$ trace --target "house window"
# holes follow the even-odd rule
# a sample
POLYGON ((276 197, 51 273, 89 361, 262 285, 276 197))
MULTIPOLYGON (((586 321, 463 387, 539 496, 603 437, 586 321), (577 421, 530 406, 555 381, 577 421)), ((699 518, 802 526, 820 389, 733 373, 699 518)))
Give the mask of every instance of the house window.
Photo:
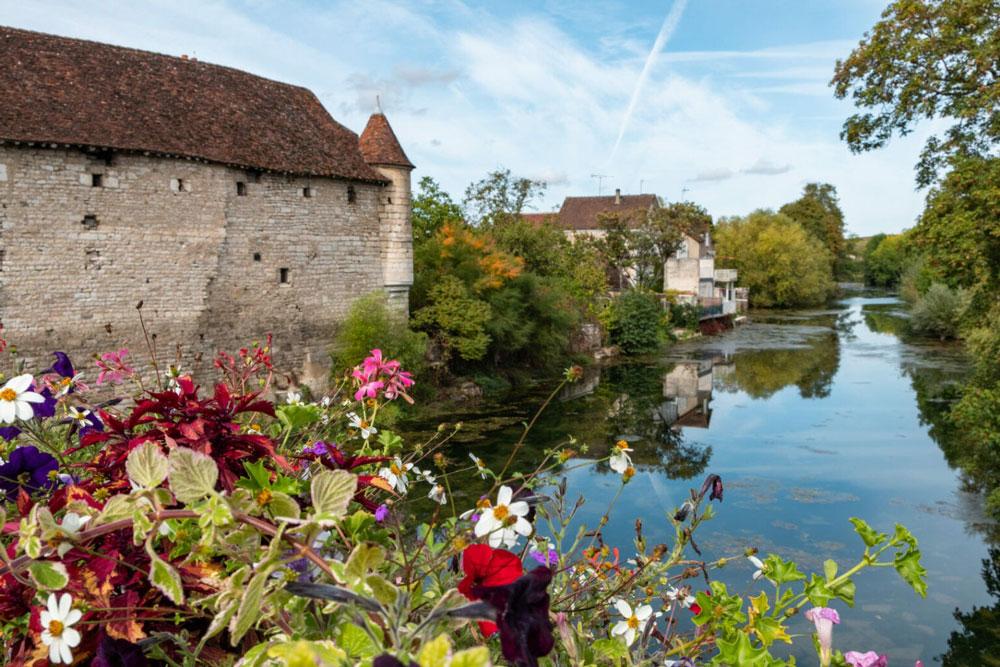
POLYGON ((254 252, 252 256, 253 257, 253 261, 257 262, 261 261, 261 253, 257 252, 254 252))
POLYGON ((102 187, 103 183, 103 175, 98 173, 92 173, 91 176, 91 187, 102 187))
POLYGON ((96 215, 85 215, 82 221, 83 227, 87 230, 94 230, 98 228, 99 223, 97 219, 96 215))
POLYGON ((392 204, 392 200, 391 197, 387 197, 387 202, 390 206, 392 204))
POLYGON ((279 282, 286 285, 289 281, 289 269, 284 267, 279 269, 279 282))
POLYGON ((246 183, 242 182, 237 182, 236 184, 237 196, 246 196, 246 183))
POLYGON ((302 196, 305 198, 311 198, 312 196, 312 191, 310 187, 304 187, 302 191, 302 196))
POLYGON ((348 203, 356 203, 357 198, 355 188, 352 186, 347 186, 347 195, 348 203))

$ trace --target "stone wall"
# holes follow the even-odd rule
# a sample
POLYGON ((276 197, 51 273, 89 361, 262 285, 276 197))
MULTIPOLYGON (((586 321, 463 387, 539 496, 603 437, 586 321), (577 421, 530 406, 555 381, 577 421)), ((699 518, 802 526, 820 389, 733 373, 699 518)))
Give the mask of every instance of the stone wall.
POLYGON ((379 216, 381 223, 381 242, 382 280, 389 297, 390 306, 402 314, 408 312, 408 291, 413 282, 412 204, 410 169, 395 166, 375 165, 376 169, 392 182, 382 190, 379 201, 379 216))
MULTIPOLYGON (((162 357, 172 360, 181 344, 185 370, 205 371, 218 350, 233 351, 273 331, 275 367, 293 373, 292 382, 322 387, 328 365, 327 350, 334 325, 356 297, 384 286, 386 245, 379 215, 388 186, 332 179, 265 174, 196 161, 125 153, 95 155, 72 149, 28 147, 0 144, 0 314, 4 337, 32 361, 49 364, 51 350, 62 349, 78 356, 127 346, 138 352, 145 350, 135 305, 143 300, 142 315, 162 357)), ((399 256, 403 244, 401 225, 389 246, 399 256)), ((412 277, 412 247, 408 250, 412 277)))

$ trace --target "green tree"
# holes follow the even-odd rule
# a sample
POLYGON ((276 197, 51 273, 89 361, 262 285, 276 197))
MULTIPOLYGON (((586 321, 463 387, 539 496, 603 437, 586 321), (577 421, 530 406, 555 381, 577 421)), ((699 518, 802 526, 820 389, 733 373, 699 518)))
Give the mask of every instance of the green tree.
POLYGON ((838 100, 850 96, 856 106, 874 110, 849 116, 840 134, 854 152, 862 152, 885 146, 894 134, 907 135, 919 120, 943 117, 954 122, 942 136, 934 135, 927 140, 917 166, 917 182, 923 187, 933 182, 952 157, 995 156, 1000 130, 1000 0, 894 0, 884 11, 881 19, 845 60, 837 62, 832 83, 838 100))
POLYGON ((417 196, 412 200, 412 226, 414 243, 418 244, 431 238, 441 229, 444 224, 451 222, 460 222, 462 218, 461 208, 453 201, 448 193, 440 189, 439 185, 430 176, 424 176, 419 180, 417 196))
POLYGON ((485 328, 492 315, 489 305, 472 294, 464 283, 456 277, 447 275, 440 278, 429 290, 428 305, 413 313, 414 326, 431 331, 442 347, 444 360, 448 361, 456 353, 462 360, 473 361, 485 357, 491 339, 485 328))
POLYGON ((758 210, 746 217, 722 219, 716 226, 715 243, 718 256, 727 258, 722 262, 739 271, 739 284, 749 288, 749 297, 752 304, 759 307, 787 307, 819 305, 829 298, 835 288, 830 275, 829 253, 823 245, 788 216, 768 210, 758 210))
POLYGON ((843 257, 845 249, 844 236, 844 217, 839 205, 836 189, 833 185, 824 183, 809 183, 804 188, 802 197, 781 207, 780 212, 788 216, 797 222, 808 232, 823 243, 829 251, 834 262, 834 275, 840 276, 839 264, 843 257))
POLYGON ((633 263, 636 271, 638 284, 650 289, 662 290, 664 263, 677 252, 681 246, 685 232, 700 237, 699 230, 712 227, 712 218, 703 207, 691 202, 676 202, 663 207, 654 207, 642 218, 631 236, 633 263))
POLYGON ((380 348, 386 358, 400 360, 404 370, 419 375, 424 367, 424 359, 428 345, 427 334, 413 331, 406 324, 405 315, 390 311, 386 292, 377 291, 358 298, 352 305, 343 321, 337 326, 331 353, 332 360, 331 378, 339 379, 343 373, 369 355, 372 349, 380 348))
POLYGON ((904 235, 892 235, 878 234, 871 239, 867 245, 864 260, 865 283, 870 286, 895 287, 899 285, 903 271, 907 263, 907 254, 905 248, 904 235))
POLYGON ((522 259, 527 270, 543 276, 552 275, 557 272, 561 262, 562 255, 570 244, 564 232, 550 219, 537 224, 520 218, 494 227, 492 232, 497 244, 498 248, 522 259))
POLYGON ((547 184, 522 177, 513 177, 509 169, 500 169, 489 174, 484 178, 468 186, 465 192, 463 203, 467 221, 475 226, 490 229, 509 222, 519 220, 522 214, 532 201, 543 193, 547 184))
POLYGON ((626 276, 629 270, 633 268, 633 262, 634 258, 631 247, 632 241, 632 228, 635 223, 635 213, 623 214, 616 212, 598 214, 598 224, 603 233, 594 242, 594 246, 600 254, 605 264, 610 270, 617 288, 622 289, 627 283, 626 276))

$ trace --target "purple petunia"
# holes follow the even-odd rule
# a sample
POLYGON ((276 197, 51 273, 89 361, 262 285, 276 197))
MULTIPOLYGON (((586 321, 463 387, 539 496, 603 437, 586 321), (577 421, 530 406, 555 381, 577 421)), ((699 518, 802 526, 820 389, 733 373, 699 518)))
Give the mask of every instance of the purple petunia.
POLYGON ((0 491, 4 491, 6 501, 16 501, 18 494, 18 490, 22 488, 30 494, 46 489, 53 489, 57 483, 57 479, 54 473, 58 470, 58 462, 52 455, 39 451, 35 446, 26 446, 15 449, 6 464, 0 465, 0 491))
POLYGON ((105 634, 102 634, 95 657, 91 663, 91 667, 148 667, 149 663, 142 650, 139 646, 124 639, 112 638, 105 634))
POLYGON ((64 352, 54 350, 53 354, 57 360, 49 367, 41 371, 41 374, 50 373, 55 373, 64 378, 73 378, 75 374, 73 366, 69 358, 64 352))
POLYGON ((389 512, 387 507, 385 504, 381 504, 376 510, 374 514, 376 520, 381 523, 387 518, 389 512))
POLYGON ((708 491, 711 490, 709 497, 710 501, 718 499, 721 503, 723 499, 723 486, 721 478, 719 475, 713 473, 707 476, 701 488, 698 498, 700 501, 708 491))
POLYGON ((14 440, 22 432, 19 428, 12 426, 8 426, 4 427, 0 427, 0 438, 3 438, 5 441, 10 442, 14 440))
POLYGON ((471 592, 473 596, 486 602, 496 610, 502 653, 505 658, 520 667, 538 667, 538 658, 549 654, 554 646, 553 626, 549 618, 549 606, 550 600, 547 589, 553 575, 552 569, 543 566, 534 569, 509 584, 497 586, 474 586, 471 592))

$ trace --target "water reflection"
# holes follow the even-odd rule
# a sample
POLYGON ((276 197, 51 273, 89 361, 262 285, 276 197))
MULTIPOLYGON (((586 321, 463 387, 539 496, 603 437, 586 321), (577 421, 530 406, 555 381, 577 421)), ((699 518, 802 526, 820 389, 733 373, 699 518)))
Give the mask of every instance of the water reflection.
POLYGON ((956 608, 953 616, 960 626, 960 630, 952 632, 948 640, 948 651, 940 657, 943 667, 967 667, 973 665, 1000 665, 1000 548, 990 548, 988 559, 983 559, 981 575, 987 592, 994 598, 995 602, 992 606, 973 606, 968 613, 956 608))

